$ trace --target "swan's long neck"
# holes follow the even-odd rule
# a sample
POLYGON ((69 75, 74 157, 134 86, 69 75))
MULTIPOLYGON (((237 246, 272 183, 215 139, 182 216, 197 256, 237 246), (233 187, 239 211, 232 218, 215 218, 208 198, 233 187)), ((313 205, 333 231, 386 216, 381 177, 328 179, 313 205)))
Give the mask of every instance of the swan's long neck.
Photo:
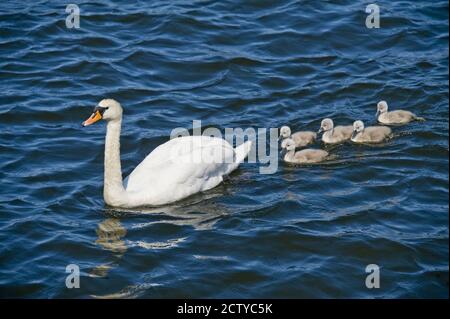
POLYGON ((123 185, 120 156, 120 144, 121 118, 120 120, 110 121, 107 124, 107 129, 105 143, 104 173, 104 199, 107 204, 113 206, 124 206, 127 201, 127 194, 123 185))

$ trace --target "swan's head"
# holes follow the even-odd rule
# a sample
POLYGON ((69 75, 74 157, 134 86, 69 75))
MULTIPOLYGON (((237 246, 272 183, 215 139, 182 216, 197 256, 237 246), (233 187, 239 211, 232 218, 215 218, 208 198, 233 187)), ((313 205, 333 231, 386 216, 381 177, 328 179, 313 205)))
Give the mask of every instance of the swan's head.
POLYGON ((352 138, 353 137, 358 133, 362 132, 364 129, 364 123, 360 120, 358 120, 353 123, 353 134, 352 138))
POLYGON ((377 106, 377 110, 376 117, 378 117, 378 115, 384 113, 388 111, 388 105, 386 101, 381 101, 379 102, 378 102, 377 106))
POLYGON ((108 121, 121 119, 122 115, 122 108, 119 102, 112 99, 104 99, 98 103, 98 104, 94 109, 92 114, 87 120, 82 123, 83 126, 87 126, 92 124, 102 119, 108 121))
POLYGON ((285 139, 290 137, 291 135, 291 130, 288 126, 284 126, 280 128, 280 138, 284 138, 285 139))
POLYGON ((321 125, 319 130, 318 133, 325 132, 332 130, 334 126, 332 119, 328 118, 321 120, 321 125))
POLYGON ((294 140, 288 138, 288 139, 283 140, 281 147, 284 148, 288 151, 292 151, 296 149, 296 146, 294 140))

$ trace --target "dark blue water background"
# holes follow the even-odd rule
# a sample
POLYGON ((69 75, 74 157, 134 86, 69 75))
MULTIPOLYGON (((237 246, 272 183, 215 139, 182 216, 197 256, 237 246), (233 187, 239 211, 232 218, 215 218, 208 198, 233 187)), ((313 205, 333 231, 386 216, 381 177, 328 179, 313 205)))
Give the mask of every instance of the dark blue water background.
POLYGON ((326 297, 383 298, 448 297, 449 252, 448 247, 448 100, 448 1, 380 1, 381 28, 366 29, 366 1, 128 1, 77 1, 82 13, 80 29, 66 29, 66 1, 0 1, 0 296, 41 298, 160 297, 326 297), (212 190, 164 207, 129 212, 105 207, 102 196, 104 123, 84 129, 79 124, 88 116, 93 106, 104 97, 116 98, 124 107, 122 138, 122 165, 125 176, 156 146, 168 140, 172 128, 181 126, 190 128, 194 119, 222 130, 227 127, 279 127, 287 123, 293 130, 318 129, 321 118, 331 117, 341 125, 360 119, 373 125, 376 102, 385 98, 393 109, 404 108, 423 116, 427 121, 394 128, 395 139, 374 147, 345 144, 330 150, 338 158, 322 165, 294 167, 280 163, 276 174, 260 175, 258 164, 245 163, 225 183, 212 190), (365 288, 365 266, 374 263, 381 267, 381 289, 365 288), (81 271, 81 288, 68 290, 65 285, 67 264, 77 264, 81 271))

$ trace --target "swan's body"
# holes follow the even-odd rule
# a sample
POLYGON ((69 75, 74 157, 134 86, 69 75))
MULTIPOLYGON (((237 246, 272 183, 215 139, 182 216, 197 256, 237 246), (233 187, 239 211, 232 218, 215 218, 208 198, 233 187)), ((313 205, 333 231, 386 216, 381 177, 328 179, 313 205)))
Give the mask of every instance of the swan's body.
POLYGON ((365 128, 362 121, 355 121, 353 126, 354 128, 354 132, 351 140, 356 143, 380 143, 384 141, 392 136, 392 131, 389 127, 383 126, 374 126, 365 128))
POLYGON ((323 132, 322 141, 327 144, 338 144, 351 139, 353 131, 353 126, 349 125, 350 126, 338 126, 334 127, 334 123, 331 119, 327 118, 327 119, 322 120, 321 125, 319 132, 323 132))
MULTIPOLYGON (((247 142, 234 149, 228 142, 222 139, 206 136, 187 136, 175 138, 155 148, 131 173, 123 183, 122 178, 120 156, 120 138, 122 111, 120 104, 113 100, 102 100, 97 107, 104 111, 100 116, 108 121, 105 143, 104 201, 111 206, 127 208, 150 205, 150 206, 167 204, 215 187, 223 181, 224 176, 236 169, 249 153, 251 146, 251 141, 247 142)), ((93 121, 95 113, 83 125, 89 125, 98 120, 93 121)))
POLYGON ((146 205, 157 205, 164 204, 179 200, 193 194, 211 189, 222 182, 224 176, 232 172, 245 158, 250 150, 251 142, 248 142, 235 149, 225 140, 206 136, 186 136, 173 139, 157 147, 138 165, 124 181, 124 186, 127 193, 132 194, 133 202, 139 206, 146 205))
POLYGON ((283 141, 285 149, 286 147, 287 152, 284 157, 284 161, 291 163, 298 164, 305 164, 318 163, 324 161, 329 154, 326 151, 318 149, 305 149, 295 152, 295 142, 291 139, 287 139, 283 141))
POLYGON ((420 121, 424 121, 425 119, 417 116, 413 113, 409 111, 403 110, 388 111, 388 104, 384 101, 380 101, 377 105, 377 114, 376 114, 378 122, 388 125, 405 124, 415 120, 420 121))
POLYGON ((284 141, 289 138, 293 140, 294 141, 297 148, 299 147, 303 147, 315 142, 317 135, 315 132, 307 131, 301 131, 291 134, 291 129, 287 126, 283 126, 280 130, 280 137, 284 139, 283 141, 284 141))

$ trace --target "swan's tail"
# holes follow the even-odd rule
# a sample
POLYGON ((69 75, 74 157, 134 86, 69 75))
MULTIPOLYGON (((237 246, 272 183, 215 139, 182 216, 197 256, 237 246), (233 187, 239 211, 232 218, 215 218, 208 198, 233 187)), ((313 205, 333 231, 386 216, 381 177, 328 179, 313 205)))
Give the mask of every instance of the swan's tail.
POLYGON ((251 149, 252 145, 252 141, 248 141, 240 145, 235 148, 235 163, 238 165, 245 160, 245 159, 248 155, 251 149))

